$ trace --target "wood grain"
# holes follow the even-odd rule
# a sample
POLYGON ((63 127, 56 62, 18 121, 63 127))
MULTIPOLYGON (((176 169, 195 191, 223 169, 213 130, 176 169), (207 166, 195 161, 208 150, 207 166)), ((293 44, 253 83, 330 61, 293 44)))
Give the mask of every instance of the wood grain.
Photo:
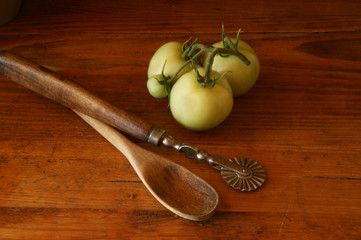
POLYGON ((217 190, 220 198, 218 212, 209 220, 199 223, 184 220, 170 213, 151 196, 123 156, 71 111, 4 78, 0 80, 0 239, 336 239, 360 239, 361 197, 361 51, 360 47, 361 3, 353 0, 341 1, 223 1, 152 1, 61 1, 25 0, 17 18, 8 24, 0 27, 0 49, 10 50, 74 80, 116 106, 131 112, 161 127, 178 139, 224 157, 246 156, 256 160, 264 166, 267 176, 266 184, 258 191, 251 193, 242 193, 228 187, 222 180, 218 172, 206 164, 187 159, 170 149, 158 148, 132 138, 140 146, 181 164, 205 180, 217 190), (145 88, 147 65, 154 51, 162 44, 170 40, 185 41, 193 34, 206 44, 220 41, 220 29, 222 22, 232 37, 240 27, 244 31, 240 37, 253 46, 261 62, 261 73, 258 81, 252 90, 241 98, 235 99, 233 111, 228 119, 215 129, 205 132, 191 132, 178 125, 170 114, 167 101, 153 99, 145 88))

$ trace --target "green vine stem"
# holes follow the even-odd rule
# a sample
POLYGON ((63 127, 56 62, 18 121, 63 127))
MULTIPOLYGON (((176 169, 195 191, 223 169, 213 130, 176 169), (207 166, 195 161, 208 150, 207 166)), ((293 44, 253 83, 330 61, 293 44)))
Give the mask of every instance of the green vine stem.
POLYGON ((190 53, 190 52, 194 47, 196 44, 198 40, 198 38, 197 38, 192 42, 188 48, 186 48, 186 46, 190 41, 192 38, 191 36, 187 41, 183 43, 182 48, 182 59, 185 60, 185 61, 190 59, 193 53, 190 53))
POLYGON ((195 44, 197 45, 193 45, 193 47, 188 48, 188 54, 187 58, 189 58, 177 71, 170 79, 168 79, 166 84, 170 85, 174 85, 173 84, 177 78, 178 74, 187 66, 190 64, 194 64, 197 60, 201 58, 205 52, 209 51, 209 48, 204 45, 200 44, 195 44), (194 56, 190 56, 192 55, 194 54, 194 53, 196 54, 194 56), (196 51, 196 50, 198 50, 197 54, 196 51))
MULTIPOLYGON (((216 79, 211 79, 212 67, 214 59, 217 55, 223 57, 234 56, 240 59, 244 64, 249 65, 251 62, 243 54, 239 52, 237 48, 239 36, 241 30, 238 31, 236 41, 234 44, 225 34, 224 28, 222 25, 222 39, 224 48, 216 48, 199 43, 197 43, 198 39, 197 37, 187 48, 187 44, 191 41, 192 37, 187 40, 182 46, 182 59, 187 60, 177 71, 174 75, 170 77, 170 78, 164 75, 162 70, 162 80, 159 81, 159 83, 165 85, 166 90, 169 96, 170 91, 178 76, 181 71, 187 66, 191 64, 195 70, 197 75, 197 79, 201 86, 206 87, 213 87, 215 83, 221 79, 227 72, 223 73, 216 79), (197 62, 199 63, 201 58, 205 53, 210 53, 210 54, 206 61, 205 66, 205 76, 201 76, 197 70, 198 65, 197 62)), ((165 61, 163 68, 163 70, 166 63, 165 61)))
POLYGON ((205 70, 204 82, 206 86, 213 87, 215 83, 216 82, 220 80, 227 72, 223 73, 219 78, 215 79, 211 79, 212 67, 215 56, 220 55, 225 55, 229 56, 230 55, 238 57, 242 62, 248 66, 251 62, 241 53, 236 50, 223 48, 213 48, 211 54, 206 61, 205 70))

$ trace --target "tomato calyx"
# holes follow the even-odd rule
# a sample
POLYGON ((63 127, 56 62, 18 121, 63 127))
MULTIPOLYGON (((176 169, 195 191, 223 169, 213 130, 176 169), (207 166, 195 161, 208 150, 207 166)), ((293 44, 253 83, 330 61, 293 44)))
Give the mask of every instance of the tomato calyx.
POLYGON ((196 50, 194 46, 197 45, 198 38, 197 38, 188 46, 186 45, 190 42, 192 38, 191 36, 188 40, 183 43, 182 48, 182 59, 186 61, 191 59, 194 54, 195 49, 196 50))
MULTIPOLYGON (((190 45, 191 46, 186 47, 186 45, 190 42, 191 38, 189 38, 182 46, 182 52, 183 50, 182 58, 187 60, 177 71, 173 76, 165 76, 163 72, 163 70, 161 74, 162 78, 159 82, 160 84, 165 85, 167 93, 169 93, 172 87, 178 78, 178 76, 184 68, 188 66, 188 65, 197 66, 197 67, 201 65, 201 58, 204 54, 205 52, 209 51, 209 47, 206 46, 202 44, 197 43, 198 38, 193 41, 190 45)), ((163 67, 164 70, 166 62, 166 60, 163 67)))
POLYGON ((224 48, 227 49, 231 50, 236 54, 231 54, 221 53, 220 56, 223 57, 227 57, 230 55, 232 55, 238 57, 245 65, 249 65, 252 63, 247 59, 248 58, 241 53, 240 53, 237 47, 238 46, 241 29, 238 30, 235 42, 233 43, 229 37, 227 37, 225 32, 224 25, 222 25, 222 40, 224 48))
POLYGON ((174 83, 174 76, 175 76, 184 68, 179 69, 176 74, 172 77, 166 76, 164 73, 164 71, 167 60, 165 60, 162 70, 160 75, 154 78, 160 83, 158 84, 164 85, 165 91, 167 95, 169 95, 172 87, 174 83))
POLYGON ((243 31, 240 29, 238 30, 235 42, 234 44, 226 35, 224 26, 222 23, 222 39, 223 45, 225 48, 229 48, 235 50, 233 51, 238 51, 237 49, 239 41, 239 39, 240 33, 243 31))
POLYGON ((213 88, 215 84, 225 76, 228 72, 225 72, 216 78, 214 77, 212 78, 211 76, 212 70, 208 71, 206 70, 204 76, 203 76, 199 73, 198 68, 200 66, 193 66, 193 68, 196 74, 197 81, 201 87, 213 88))

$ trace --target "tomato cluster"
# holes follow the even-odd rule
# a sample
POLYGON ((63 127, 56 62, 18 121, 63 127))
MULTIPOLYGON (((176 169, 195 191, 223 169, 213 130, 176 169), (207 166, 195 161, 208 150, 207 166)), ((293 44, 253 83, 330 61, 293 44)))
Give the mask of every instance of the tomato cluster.
POLYGON ((240 96, 250 90, 257 80, 260 70, 260 65, 256 54, 252 48, 245 42, 239 39, 239 31, 236 39, 231 39, 226 36, 222 27, 222 41, 216 43, 211 46, 198 43, 197 39, 190 44, 190 39, 182 44, 178 42, 169 42, 160 47, 151 58, 148 69, 148 76, 147 87, 150 94, 156 98, 160 98, 169 97, 169 104, 171 112, 176 121, 188 129, 200 131, 213 128, 225 120, 232 111, 233 103, 233 98, 240 96))

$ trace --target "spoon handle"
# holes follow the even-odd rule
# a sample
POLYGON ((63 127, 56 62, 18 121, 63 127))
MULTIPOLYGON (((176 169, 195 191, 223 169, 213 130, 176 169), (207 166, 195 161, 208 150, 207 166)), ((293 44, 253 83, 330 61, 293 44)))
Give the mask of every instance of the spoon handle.
POLYGON ((0 74, 1 74, 17 83, 61 104, 82 113, 104 122, 120 130, 137 138, 157 145, 160 137, 164 131, 154 131, 157 127, 138 117, 137 116, 116 107, 96 96, 80 85, 46 68, 28 60, 22 57, 9 52, 5 50, 0 50, 0 74), (154 133, 160 136, 153 137, 154 133))
POLYGON ((134 161, 132 161, 131 152, 129 149, 133 149, 135 147, 130 147, 130 145, 134 145, 123 135, 118 131, 112 127, 104 123, 89 116, 73 110, 76 114, 80 117, 92 127, 115 147, 129 160, 132 165, 134 161))

